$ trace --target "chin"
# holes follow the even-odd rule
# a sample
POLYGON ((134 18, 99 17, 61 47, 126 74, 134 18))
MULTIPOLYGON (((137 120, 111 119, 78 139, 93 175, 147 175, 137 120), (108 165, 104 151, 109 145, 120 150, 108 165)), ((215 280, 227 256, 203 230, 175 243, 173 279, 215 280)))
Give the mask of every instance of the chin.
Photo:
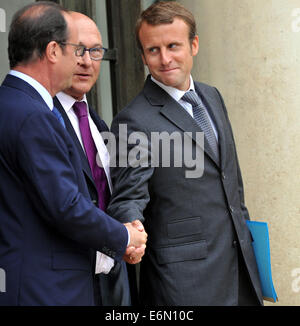
POLYGON ((78 94, 84 94, 88 92, 89 92, 90 88, 85 85, 77 85, 74 89, 74 83, 72 87, 74 91, 78 94))
POLYGON ((73 95, 71 95, 72 97, 79 101, 82 100, 85 93, 80 93, 82 92, 78 93, 73 93, 73 95))
POLYGON ((163 84, 170 87, 177 88, 177 84, 178 85, 176 82, 172 81, 164 81, 163 84))

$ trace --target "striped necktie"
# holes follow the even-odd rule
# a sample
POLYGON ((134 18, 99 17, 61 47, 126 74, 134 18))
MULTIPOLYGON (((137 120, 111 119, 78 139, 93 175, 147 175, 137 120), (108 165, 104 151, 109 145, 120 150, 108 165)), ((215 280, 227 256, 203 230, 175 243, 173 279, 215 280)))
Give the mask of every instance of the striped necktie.
POLYGON ((219 161, 219 152, 218 143, 213 129, 206 110, 204 105, 202 101, 195 91, 191 90, 191 91, 186 92, 182 99, 183 100, 191 104, 193 109, 193 115, 196 122, 200 127, 203 131, 208 143, 212 150, 218 163, 219 161))

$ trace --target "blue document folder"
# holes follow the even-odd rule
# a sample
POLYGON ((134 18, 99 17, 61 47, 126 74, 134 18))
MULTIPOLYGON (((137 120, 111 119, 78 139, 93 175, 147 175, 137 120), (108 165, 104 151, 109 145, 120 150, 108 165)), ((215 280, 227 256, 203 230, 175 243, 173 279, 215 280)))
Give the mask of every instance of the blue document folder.
POLYGON ((274 302, 279 301, 273 284, 272 278, 271 267, 270 249, 269 238, 268 225, 264 222, 250 221, 246 220, 247 224, 250 231, 253 239, 253 243, 252 243, 257 264, 262 288, 262 292, 264 300, 274 302))

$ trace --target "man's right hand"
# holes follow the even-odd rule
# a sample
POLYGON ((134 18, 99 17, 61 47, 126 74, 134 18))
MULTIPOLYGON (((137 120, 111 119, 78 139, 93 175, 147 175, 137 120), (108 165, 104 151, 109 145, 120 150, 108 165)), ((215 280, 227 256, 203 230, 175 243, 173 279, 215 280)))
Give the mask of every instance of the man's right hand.
POLYGON ((147 234, 144 230, 144 228, 141 222, 137 220, 130 223, 128 223, 124 224, 128 231, 130 235, 130 242, 123 258, 127 263, 131 264, 135 264, 140 262, 145 252, 147 238, 147 234))
POLYGON ((130 238, 130 242, 128 245, 128 247, 133 247, 137 248, 142 246, 145 245, 147 240, 147 236, 148 236, 143 227, 141 223, 137 221, 133 221, 132 223, 126 223, 124 224, 127 229, 129 232, 130 238))

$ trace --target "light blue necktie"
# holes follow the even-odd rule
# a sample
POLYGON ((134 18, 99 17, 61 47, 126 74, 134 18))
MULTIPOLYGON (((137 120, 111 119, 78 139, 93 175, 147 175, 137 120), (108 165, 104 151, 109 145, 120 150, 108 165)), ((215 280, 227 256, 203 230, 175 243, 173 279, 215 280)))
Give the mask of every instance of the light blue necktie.
POLYGON ((65 129, 66 128, 65 123, 61 114, 56 107, 53 107, 52 113, 53 113, 62 125, 65 129))

